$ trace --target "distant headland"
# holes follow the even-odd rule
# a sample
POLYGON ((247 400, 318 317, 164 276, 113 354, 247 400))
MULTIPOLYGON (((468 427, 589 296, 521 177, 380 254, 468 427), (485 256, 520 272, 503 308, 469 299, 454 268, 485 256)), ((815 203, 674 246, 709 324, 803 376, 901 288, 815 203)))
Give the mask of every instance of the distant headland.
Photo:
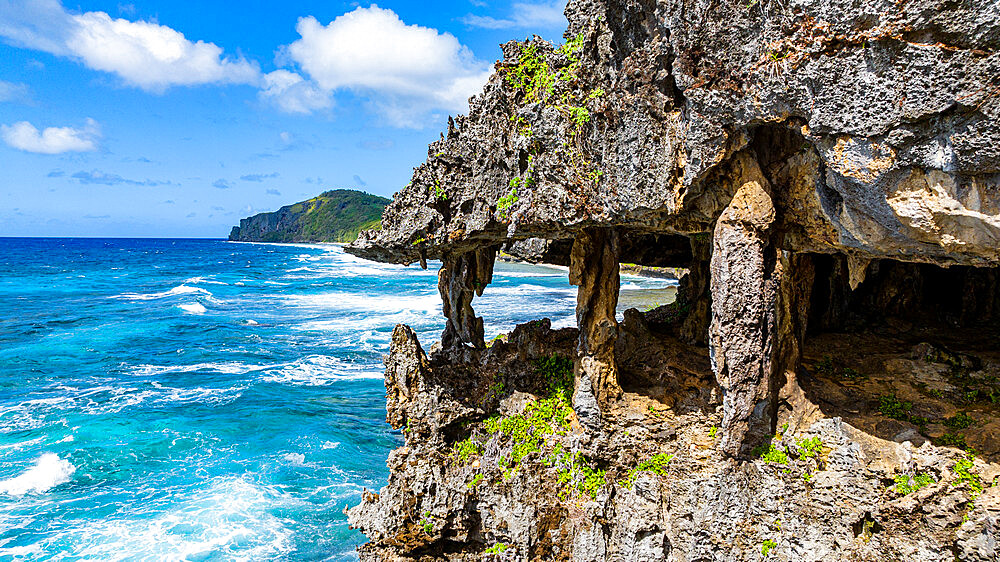
POLYGON ((311 199, 282 207, 276 211, 258 214, 241 220, 240 225, 233 228, 229 236, 230 241, 263 242, 353 242, 361 230, 376 229, 380 227, 382 211, 391 200, 357 190, 339 189, 327 191, 311 199))

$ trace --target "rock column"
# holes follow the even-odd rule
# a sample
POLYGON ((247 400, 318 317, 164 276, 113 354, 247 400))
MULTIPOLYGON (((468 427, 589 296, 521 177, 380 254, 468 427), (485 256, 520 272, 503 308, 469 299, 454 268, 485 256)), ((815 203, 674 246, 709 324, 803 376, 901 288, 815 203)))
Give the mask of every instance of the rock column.
POLYGON ((783 263, 771 240, 775 211, 767 182, 755 161, 745 153, 734 158, 736 193, 715 226, 711 264, 712 320, 709 339, 713 369, 723 393, 722 449, 729 455, 745 456, 756 446, 765 442, 774 431, 777 387, 774 377, 779 304, 783 263))
POLYGON ((443 348, 451 348, 466 344, 479 348, 485 348, 483 320, 476 316, 471 304, 475 295, 481 296, 486 286, 491 282, 496 253, 496 248, 481 248, 444 258, 439 274, 438 287, 443 303, 443 314, 448 319, 442 337, 443 348))
POLYGON ((574 408, 583 423, 592 427, 600 424, 600 407, 618 398, 621 393, 614 356, 614 349, 617 333, 616 310, 620 286, 617 233, 611 228, 595 228, 582 231, 578 234, 572 247, 569 279, 570 283, 579 287, 578 291, 576 315, 580 332, 575 365, 575 385, 573 397, 574 408))

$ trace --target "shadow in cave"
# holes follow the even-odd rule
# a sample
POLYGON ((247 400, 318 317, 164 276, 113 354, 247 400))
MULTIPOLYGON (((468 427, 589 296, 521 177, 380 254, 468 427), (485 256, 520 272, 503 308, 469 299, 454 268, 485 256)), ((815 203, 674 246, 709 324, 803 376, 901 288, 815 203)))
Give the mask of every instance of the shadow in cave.
POLYGON ((963 266, 943 267, 878 259, 869 265, 865 279, 853 292, 849 285, 846 259, 839 255, 813 255, 816 274, 811 296, 807 334, 797 380, 808 398, 828 417, 838 416, 854 426, 877 437, 898 442, 909 441, 918 446, 929 440, 935 444, 971 449, 992 461, 1000 459, 1000 300, 997 270, 963 266))

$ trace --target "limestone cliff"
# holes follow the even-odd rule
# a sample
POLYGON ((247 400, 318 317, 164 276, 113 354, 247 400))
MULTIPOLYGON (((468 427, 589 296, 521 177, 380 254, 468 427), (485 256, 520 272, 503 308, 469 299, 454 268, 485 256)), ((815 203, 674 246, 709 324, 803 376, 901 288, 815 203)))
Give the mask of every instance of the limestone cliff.
POLYGON ((429 358, 408 328, 397 327, 386 369, 388 422, 405 429, 406 446, 391 455, 389 486, 350 511, 351 521, 372 539, 361 551, 365 559, 726 560, 997 560, 1000 459, 1000 286, 1000 5, 991 1, 691 0, 570 0, 566 43, 557 47, 538 38, 504 45, 504 59, 465 117, 456 118, 382 216, 382 230, 362 233, 348 252, 394 263, 442 259, 438 281, 448 325, 429 358), (570 282, 579 286, 576 329, 551 332, 544 321, 522 327, 488 348, 472 300, 489 289, 494 259, 500 250, 569 266, 570 282), (643 314, 630 310, 622 323, 615 318, 621 263, 686 269, 677 302, 643 314))
POLYGON ((240 225, 232 229, 228 240, 250 242, 353 242, 360 231, 377 227, 383 210, 389 201, 381 197, 358 191, 341 189, 327 191, 316 197, 295 204, 282 207, 277 211, 258 214, 241 220, 240 225))

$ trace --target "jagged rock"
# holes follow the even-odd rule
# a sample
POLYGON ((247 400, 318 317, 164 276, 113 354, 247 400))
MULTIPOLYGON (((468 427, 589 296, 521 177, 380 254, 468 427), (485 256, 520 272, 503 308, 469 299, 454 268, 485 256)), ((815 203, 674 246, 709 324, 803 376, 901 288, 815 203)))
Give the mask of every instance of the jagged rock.
MULTIPOLYGON (((724 455, 713 429, 721 419, 712 401, 696 398, 701 389, 673 379, 658 391, 671 407, 645 397, 648 388, 637 385, 604 414, 604 423, 596 429, 573 423, 565 435, 552 434, 507 477, 498 460, 504 449, 493 440, 463 462, 442 445, 437 435, 456 443, 491 415, 508 417, 524 414, 545 390, 544 381, 538 380, 536 361, 552 355, 572 356, 576 342, 575 330, 553 331, 543 322, 519 326, 508 339, 461 361, 444 355, 426 358, 406 327, 395 330, 387 375, 387 409, 392 419, 408 421, 405 446, 391 454, 389 485, 347 512, 352 525, 363 530, 371 541, 360 549, 362 560, 689 560, 736 561, 760 559, 764 541, 775 542, 770 559, 815 561, 912 559, 921 561, 994 560, 998 554, 995 534, 1000 505, 999 487, 987 487, 1000 473, 1000 465, 974 460, 970 470, 987 486, 970 507, 973 489, 958 477, 955 466, 966 456, 957 450, 897 443, 877 438, 836 418, 823 417, 787 430, 773 441, 786 458, 737 462, 724 455), (558 467, 549 463, 557 447, 583 454, 603 470, 602 483, 591 495, 567 486, 558 467), (930 474, 932 483, 909 493, 897 492, 894 481, 898 475, 930 474), (660 453, 673 455, 662 472, 636 470, 636 466, 660 453), (485 552, 499 543, 508 546, 497 558, 485 552), (398 384, 419 390, 416 395, 396 391, 398 384), (807 439, 816 439, 811 453, 807 439)), ((699 363, 677 356, 678 341, 652 335, 641 314, 632 310, 618 339, 623 374, 643 368, 643 358, 661 357, 655 364, 696 369, 699 363)), ((701 377, 711 377, 707 364, 702 365, 701 377)))
MULTIPOLYGON (((971 445, 996 462, 997 372, 940 350, 952 348, 998 366, 1000 231, 1000 19, 995 2, 798 0, 741 3, 698 0, 570 0, 566 46, 557 47, 538 38, 503 45, 504 59, 465 115, 455 119, 384 213, 381 230, 364 232, 347 251, 373 259, 405 263, 442 258, 439 286, 448 323, 441 345, 424 366, 418 346, 396 341, 389 371, 417 373, 428 396, 411 404, 408 391, 390 392, 390 419, 435 417, 430 407, 450 408, 449 413, 410 425, 406 449, 390 457, 390 485, 350 514, 373 541, 361 550, 365 559, 603 559, 750 560, 768 556, 791 560, 995 559, 995 493, 983 493, 970 510, 969 484, 955 480, 960 451, 931 444, 971 445), (578 289, 578 330, 552 332, 544 324, 521 328, 487 349, 471 301, 488 282, 493 253, 501 249, 530 260, 567 265, 578 289), (555 349, 576 363, 571 431, 546 438, 511 478, 497 430, 487 439, 479 423, 502 405, 490 388, 527 393, 503 404, 503 416, 528 416, 549 391, 530 365, 555 349), (676 302, 616 324, 619 262, 686 269, 676 302), (474 470, 442 458, 440 444, 472 437, 484 439, 480 467, 491 483, 469 486, 474 470), (934 482, 903 496, 887 483, 926 470, 934 482), (977 408, 966 434, 944 433, 957 414, 957 402, 977 408), (667 450, 676 456, 665 471, 637 475, 631 470, 667 450), (823 453, 808 455, 807 435, 823 440, 823 453), (603 469, 612 481, 594 490, 590 480, 603 469), (789 454, 788 473, 772 465, 789 454), (932 343, 915 356, 911 350, 920 342, 932 343), (752 459, 770 448, 769 462, 752 459)), ((980 459, 974 465, 984 478, 997 468, 980 459)))

